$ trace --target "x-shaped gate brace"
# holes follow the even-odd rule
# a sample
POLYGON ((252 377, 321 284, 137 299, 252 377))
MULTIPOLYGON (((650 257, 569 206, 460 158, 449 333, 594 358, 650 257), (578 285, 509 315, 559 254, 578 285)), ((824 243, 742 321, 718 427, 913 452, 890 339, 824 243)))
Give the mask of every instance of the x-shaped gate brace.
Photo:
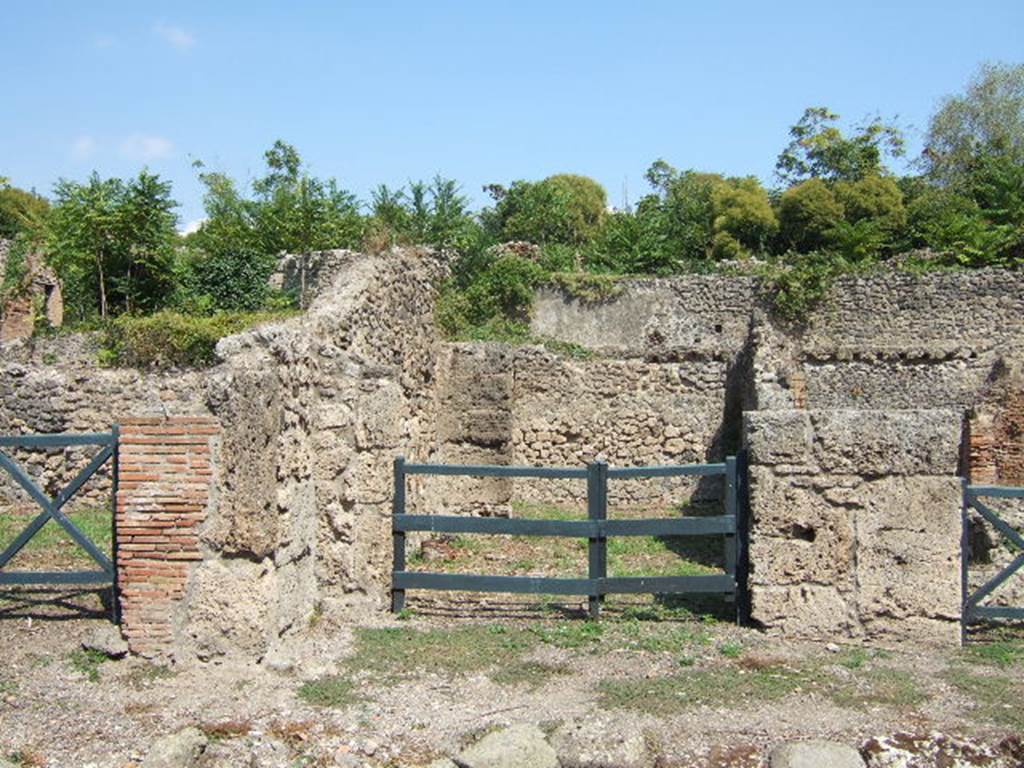
POLYGON ((0 470, 6 471, 27 494, 43 509, 0 554, 0 584, 84 584, 103 583, 116 584, 116 571, 111 559, 94 544, 61 510, 91 477, 105 464, 113 458, 114 462, 113 480, 116 491, 117 465, 117 426, 110 433, 27 435, 14 435, 0 436, 0 448, 49 448, 85 445, 98 445, 102 447, 89 463, 52 499, 42 490, 20 465, 0 449, 0 470), (101 571, 53 571, 49 572, 27 571, 1 571, 51 518, 60 525, 71 537, 101 567, 101 571))
POLYGON ((968 594, 967 583, 967 573, 968 551, 963 551, 963 587, 964 599, 962 615, 963 622, 967 623, 978 618, 995 618, 1024 619, 1024 607, 984 606, 978 604, 1017 572, 1024 568, 1024 537, 990 508, 980 501, 979 497, 1008 498, 1024 498, 1024 488, 965 485, 964 492, 964 524, 966 537, 966 512, 969 507, 975 510, 1018 549, 1019 553, 1013 560, 973 593, 968 594))

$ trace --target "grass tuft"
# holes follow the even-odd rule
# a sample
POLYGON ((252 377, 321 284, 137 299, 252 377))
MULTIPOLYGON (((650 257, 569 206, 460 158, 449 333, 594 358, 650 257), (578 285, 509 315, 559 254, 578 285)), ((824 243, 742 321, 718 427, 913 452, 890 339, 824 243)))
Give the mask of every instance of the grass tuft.
POLYGON ((355 692, 355 684, 346 676, 332 675, 305 682, 299 689, 298 694, 299 698, 309 704, 316 706, 338 708, 344 708, 358 702, 359 698, 355 692))
POLYGON ((107 656, 99 651, 88 649, 77 649, 69 654, 68 659, 71 666, 74 670, 81 673, 91 682, 98 682, 100 678, 99 668, 102 663, 108 660, 107 656))

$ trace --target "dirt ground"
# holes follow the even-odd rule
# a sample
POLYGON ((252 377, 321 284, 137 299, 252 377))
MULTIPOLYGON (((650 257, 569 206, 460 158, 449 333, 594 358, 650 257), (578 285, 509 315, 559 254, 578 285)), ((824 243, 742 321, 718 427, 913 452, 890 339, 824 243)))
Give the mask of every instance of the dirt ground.
POLYGON ((81 650, 81 640, 108 619, 97 592, 65 590, 31 590, 0 595, 0 754, 17 765, 123 767, 140 764, 155 738, 194 724, 211 739, 203 760, 208 765, 298 766, 331 765, 417 766, 458 749, 491 729, 519 722, 534 722, 551 735, 586 722, 611 742, 640 734, 659 766, 758 766, 773 743, 796 738, 823 737, 860 747, 870 738, 899 733, 939 733, 991 745, 1024 731, 1024 642, 1007 631, 978 640, 964 650, 886 649, 792 643, 657 602, 610 602, 600 624, 582 619, 582 604, 472 597, 431 600, 410 594, 409 612, 399 619, 381 614, 354 626, 343 626, 329 616, 313 617, 307 639, 294 649, 294 663, 219 662, 189 667, 157 667, 139 659, 107 660, 81 650))

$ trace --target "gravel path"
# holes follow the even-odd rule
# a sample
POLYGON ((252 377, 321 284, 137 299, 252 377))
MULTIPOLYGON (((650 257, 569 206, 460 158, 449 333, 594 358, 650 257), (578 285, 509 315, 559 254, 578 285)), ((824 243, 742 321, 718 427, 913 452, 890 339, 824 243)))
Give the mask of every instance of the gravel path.
MULTIPOLYGON (((694 620, 653 622, 625 621, 611 613, 599 640, 581 639, 582 621, 551 620, 552 611, 490 602, 481 621, 463 618, 465 606, 420 604, 420 614, 406 622, 377 615, 354 629, 323 618, 296 652, 295 665, 227 662, 164 670, 137 659, 99 662, 79 652, 81 640, 105 621, 105 611, 95 592, 51 591, 0 599, 0 639, 5 655, 0 680, 0 754, 17 757, 23 765, 121 767, 139 764, 155 738, 195 724, 212 738, 207 764, 230 765, 234 754, 260 746, 265 754, 250 765, 421 765, 438 756, 453 753, 483 732, 522 721, 538 724, 549 732, 573 723, 598 724, 611 741, 640 733, 666 765, 727 766, 758 765, 766 749, 780 741, 798 738, 829 738, 858 745, 870 738, 900 732, 941 732, 994 744, 1014 731, 995 703, 987 708, 948 680, 951 669, 1021 678, 1020 668, 996 670, 965 659, 963 653, 896 649, 880 653, 781 642, 751 630, 694 620), (415 631, 445 631, 467 639, 466 630, 531 639, 510 656, 468 663, 465 671, 453 671, 451 660, 474 649, 455 645, 437 668, 420 666, 430 649, 408 653, 408 675, 380 673, 374 653, 395 652, 395 648, 375 649, 368 638, 387 641, 415 631), (688 676, 732 686, 737 695, 723 698, 715 691, 698 691, 696 703, 638 697, 610 705, 607 697, 630 685, 688 676), (314 706, 298 694, 304 683, 342 673, 354 685, 350 705, 338 707, 314 706), (874 701, 879 684, 910 678, 922 696, 890 692, 874 701), (524 676, 503 681, 500 671, 512 667, 524 676), (773 669, 786 688, 780 696, 772 687, 773 669), (789 670, 814 669, 813 675, 788 679, 789 670), (354 652, 362 670, 345 665, 354 652), (399 632, 372 634, 387 627, 399 632)), ((1015 707, 1023 690, 1011 688, 1015 707)))

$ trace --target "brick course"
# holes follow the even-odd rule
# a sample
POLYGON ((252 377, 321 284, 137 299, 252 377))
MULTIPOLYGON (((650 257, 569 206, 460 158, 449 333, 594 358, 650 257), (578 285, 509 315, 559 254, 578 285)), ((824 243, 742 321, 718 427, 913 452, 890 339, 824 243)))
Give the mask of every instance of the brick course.
POLYGON ((212 477, 211 442, 220 431, 219 422, 211 417, 132 418, 122 421, 119 445, 119 478, 116 512, 117 562, 123 632, 132 652, 151 658, 169 654, 175 633, 175 613, 184 596, 192 564, 201 559, 199 528, 205 519, 212 477))

